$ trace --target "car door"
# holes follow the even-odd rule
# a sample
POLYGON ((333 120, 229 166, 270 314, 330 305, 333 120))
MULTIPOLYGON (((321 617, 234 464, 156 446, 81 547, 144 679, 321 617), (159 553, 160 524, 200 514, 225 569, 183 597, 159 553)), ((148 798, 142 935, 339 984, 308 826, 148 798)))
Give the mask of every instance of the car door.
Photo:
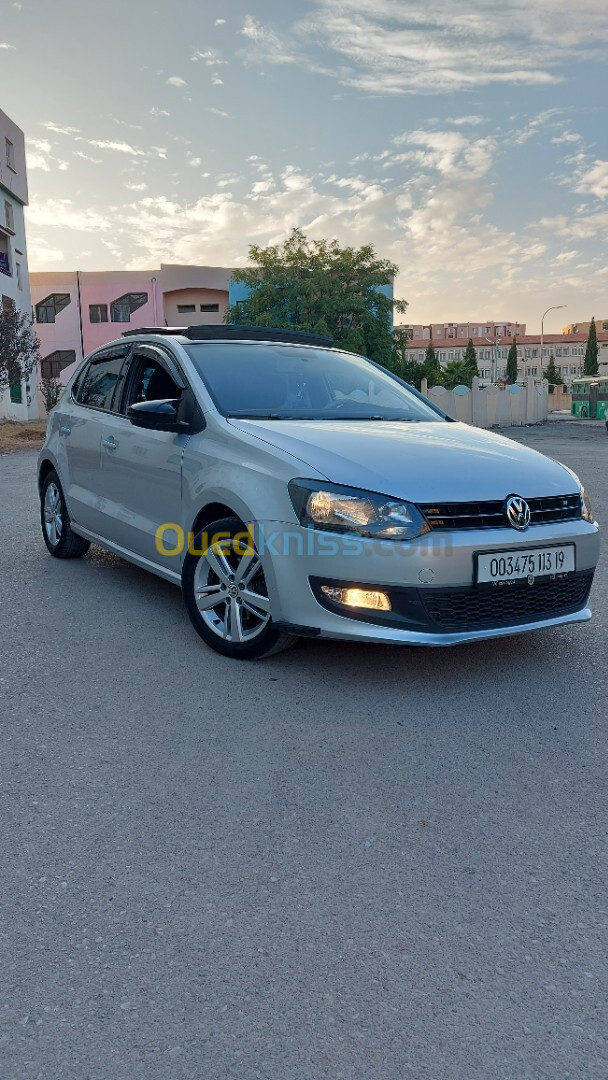
POLYGON ((73 390, 58 406, 59 419, 58 436, 58 466, 71 518, 78 525, 94 533, 101 533, 104 518, 99 485, 100 480, 101 442, 104 423, 121 394, 128 356, 131 350, 130 344, 106 348, 93 354, 73 390))
MULTIPOLYGON (((105 519, 103 535, 112 542, 146 559, 179 573, 181 564, 178 556, 166 556, 157 546, 156 533, 159 526, 166 523, 180 524, 182 515, 181 496, 181 471, 183 454, 189 435, 144 429, 133 426, 125 414, 129 405, 142 401, 165 399, 180 399, 186 387, 185 381, 171 358, 162 349, 147 345, 136 345, 132 355, 119 411, 105 417, 101 441, 100 489, 103 499, 105 519)), ((169 547, 170 542, 166 533, 164 544, 169 547)))

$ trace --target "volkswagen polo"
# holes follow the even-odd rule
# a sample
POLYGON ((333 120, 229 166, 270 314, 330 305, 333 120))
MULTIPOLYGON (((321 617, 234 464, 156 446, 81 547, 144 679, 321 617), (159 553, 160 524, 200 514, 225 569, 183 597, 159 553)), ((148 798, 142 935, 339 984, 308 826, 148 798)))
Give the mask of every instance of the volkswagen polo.
POLYGON ((94 543, 180 586, 190 619, 206 644, 234 658, 259 658, 284 647, 301 635, 414 645, 453 645, 590 619, 589 595, 599 551, 598 528, 581 482, 569 468, 500 435, 455 422, 406 383, 365 358, 334 348, 329 340, 296 332, 231 326, 133 330, 84 359, 51 414, 39 463, 42 532, 48 550, 55 558, 79 558, 94 543))

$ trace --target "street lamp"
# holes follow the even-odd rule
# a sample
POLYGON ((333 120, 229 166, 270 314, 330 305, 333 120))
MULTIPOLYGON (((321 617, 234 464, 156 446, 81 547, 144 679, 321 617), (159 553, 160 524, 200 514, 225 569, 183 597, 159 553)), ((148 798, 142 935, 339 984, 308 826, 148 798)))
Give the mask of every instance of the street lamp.
POLYGON ((496 382, 497 372, 497 355, 496 342, 490 338, 484 337, 484 340, 493 347, 492 355, 491 380, 493 384, 496 382))
POLYGON ((549 307, 543 314, 541 318, 540 354, 540 366, 541 376, 542 378, 543 364, 543 355, 544 333, 544 318, 550 311, 564 308, 568 305, 562 304, 549 307))

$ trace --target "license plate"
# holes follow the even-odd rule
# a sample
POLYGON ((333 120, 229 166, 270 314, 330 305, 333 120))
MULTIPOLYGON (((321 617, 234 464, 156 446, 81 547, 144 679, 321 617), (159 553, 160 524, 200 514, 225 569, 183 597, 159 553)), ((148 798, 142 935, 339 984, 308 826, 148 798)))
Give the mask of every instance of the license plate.
POLYGON ((575 571, 575 546, 571 544, 557 547, 547 547, 535 549, 497 551, 489 553, 478 553, 477 558, 477 583, 489 583, 544 578, 563 575, 575 571))

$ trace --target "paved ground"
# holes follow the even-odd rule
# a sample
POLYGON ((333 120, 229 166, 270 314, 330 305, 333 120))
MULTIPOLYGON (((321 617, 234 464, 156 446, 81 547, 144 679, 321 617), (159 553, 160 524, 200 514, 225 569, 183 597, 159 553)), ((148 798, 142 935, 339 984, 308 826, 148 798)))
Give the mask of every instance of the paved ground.
MULTIPOLYGON (((0 458, 2 794, 0 966, 0 1076, 5 1080, 322 1080, 606 1080, 606 962, 608 903, 605 877, 607 676, 606 563, 594 588, 596 618, 591 624, 444 652, 310 642, 259 665, 237 665, 206 650, 185 619, 178 590, 110 556, 92 552, 81 562, 61 563, 48 558, 38 533, 32 452, 0 458)), ((602 517, 608 504, 608 439, 602 428, 557 423, 512 434, 579 469, 602 517)))

